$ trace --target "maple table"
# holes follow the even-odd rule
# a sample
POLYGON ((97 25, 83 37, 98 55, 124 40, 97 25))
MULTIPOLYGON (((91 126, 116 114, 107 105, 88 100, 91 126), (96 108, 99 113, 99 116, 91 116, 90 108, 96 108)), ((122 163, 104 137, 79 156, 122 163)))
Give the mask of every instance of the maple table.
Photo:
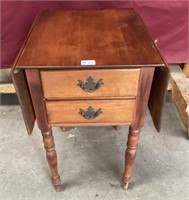
POLYGON ((140 16, 132 9, 117 9, 89 10, 48 10, 41 13, 36 19, 16 60, 12 69, 12 76, 22 110, 27 130, 30 135, 36 118, 38 126, 41 131, 48 161, 52 176, 52 182, 57 192, 60 191, 60 178, 57 165, 57 157, 51 128, 54 126, 64 127, 71 126, 92 126, 96 125, 101 126, 107 125, 111 126, 126 125, 130 125, 126 152, 125 155, 125 170, 123 176, 123 188, 127 190, 128 184, 131 180, 131 175, 136 153, 140 130, 143 125, 146 111, 148 104, 156 129, 160 131, 161 117, 168 79, 169 73, 168 66, 151 38, 140 16))

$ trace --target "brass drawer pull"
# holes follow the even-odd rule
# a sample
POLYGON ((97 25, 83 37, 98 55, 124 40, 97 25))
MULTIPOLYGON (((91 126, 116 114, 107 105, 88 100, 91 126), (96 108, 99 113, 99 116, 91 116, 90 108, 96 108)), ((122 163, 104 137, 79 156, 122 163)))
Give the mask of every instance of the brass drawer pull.
POLYGON ((100 107, 96 112, 93 107, 89 106, 86 111, 81 108, 79 110, 79 114, 85 118, 89 120, 95 119, 97 117, 102 113, 102 109, 100 107))
POLYGON ((90 75, 85 83, 81 80, 78 80, 78 82, 77 86, 79 86, 83 90, 87 92, 91 93, 95 91, 101 87, 103 84, 104 86, 103 79, 98 80, 95 84, 93 77, 92 79, 92 77, 90 75))

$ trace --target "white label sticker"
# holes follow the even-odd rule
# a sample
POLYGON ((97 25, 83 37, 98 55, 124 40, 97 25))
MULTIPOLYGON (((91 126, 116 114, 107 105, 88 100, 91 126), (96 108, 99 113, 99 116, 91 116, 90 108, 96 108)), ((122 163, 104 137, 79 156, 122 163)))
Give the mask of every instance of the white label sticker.
POLYGON ((81 65, 96 65, 96 64, 95 60, 81 60, 81 65))

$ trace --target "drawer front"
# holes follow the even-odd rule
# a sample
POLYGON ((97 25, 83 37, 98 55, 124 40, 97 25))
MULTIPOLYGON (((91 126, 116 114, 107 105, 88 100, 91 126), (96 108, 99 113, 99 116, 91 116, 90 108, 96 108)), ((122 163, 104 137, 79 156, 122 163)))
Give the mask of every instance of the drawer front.
POLYGON ((44 97, 48 99, 76 98, 105 97, 124 97, 129 96, 131 97, 136 96, 137 92, 140 69, 134 69, 102 70, 96 70, 70 70, 66 71, 62 70, 51 71, 41 71, 41 78, 43 87, 44 97))
POLYGON ((57 124, 66 123, 71 124, 76 123, 102 123, 106 124, 110 123, 119 124, 119 123, 126 124, 130 123, 132 121, 134 112, 135 110, 135 100, 100 100, 102 101, 94 100, 90 100, 86 101, 47 101, 46 104, 48 120, 48 123, 53 124, 57 124))

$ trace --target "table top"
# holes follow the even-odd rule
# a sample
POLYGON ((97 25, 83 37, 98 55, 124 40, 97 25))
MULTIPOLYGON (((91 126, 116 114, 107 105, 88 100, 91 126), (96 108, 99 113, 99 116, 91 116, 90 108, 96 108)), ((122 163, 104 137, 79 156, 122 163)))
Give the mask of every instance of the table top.
POLYGON ((94 66, 98 68, 102 68, 106 66, 111 67, 128 67, 151 66, 160 66, 158 67, 166 66, 162 57, 146 29, 142 20, 138 14, 132 9, 100 9, 96 10, 88 9, 86 10, 50 10, 44 11, 38 16, 31 29, 26 40, 24 47, 16 64, 17 68, 77 68, 85 67, 88 68, 94 66), (90 62, 85 62, 85 60, 89 60, 90 62))

